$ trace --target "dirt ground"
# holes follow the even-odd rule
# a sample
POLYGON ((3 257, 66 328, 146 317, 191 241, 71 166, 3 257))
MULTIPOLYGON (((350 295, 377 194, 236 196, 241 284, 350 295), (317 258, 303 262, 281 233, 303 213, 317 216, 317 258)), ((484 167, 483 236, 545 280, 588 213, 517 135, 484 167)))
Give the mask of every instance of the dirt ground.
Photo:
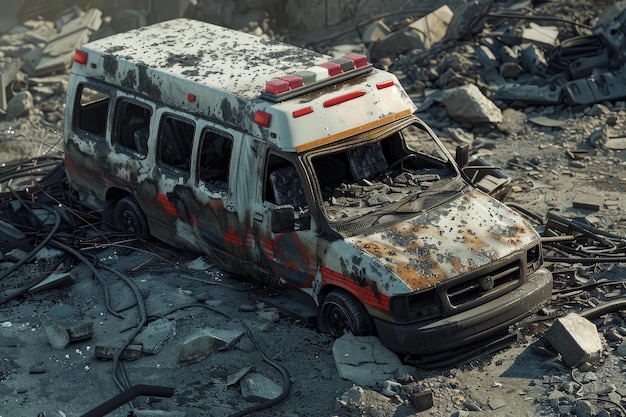
MULTIPOLYGON (((366 388, 339 377, 332 352, 334 340, 301 320, 281 313, 270 303, 276 293, 255 283, 225 274, 202 258, 183 253, 156 241, 143 241, 87 227, 96 217, 80 223, 81 238, 73 246, 90 261, 99 264, 99 276, 77 257, 63 257, 59 247, 48 246, 35 259, 0 281, 1 298, 12 300, 0 303, 0 417, 79 417, 120 393, 119 385, 150 385, 172 387, 173 397, 142 396, 106 415, 115 416, 219 416, 244 415, 262 403, 243 399, 240 382, 228 383, 242 368, 263 375, 288 392, 284 401, 250 415, 295 417, 332 416, 404 417, 413 416, 626 416, 626 321, 622 311, 594 318, 605 349, 600 361, 573 369, 565 365, 541 337, 554 319, 573 311, 580 312, 607 301, 626 299, 626 272, 625 263, 592 263, 546 262, 554 274, 554 295, 547 306, 510 330, 517 338, 510 346, 451 367, 432 369, 403 366, 392 380, 395 393, 382 395, 389 383, 374 381, 366 388), (181 364, 178 359, 184 341, 202 329, 236 330, 244 334, 234 347, 214 353, 194 363, 181 364), (67 281, 60 287, 13 296, 16 290, 27 286, 36 275, 52 271, 68 271, 67 281), (72 339, 66 347, 53 347, 55 325, 67 328, 94 326, 85 340, 72 339), (433 406, 419 412, 411 400, 413 393, 432 392, 433 406), (116 348, 132 343, 128 359, 115 360, 116 348), (144 345, 144 351, 136 347, 139 339, 144 345), (103 352, 114 352, 102 360, 103 352), (612 285, 595 285, 608 280, 612 285), (151 326, 152 333, 142 331, 151 326)), ((512 178, 513 191, 506 200, 545 218, 548 214, 583 219, 604 232, 626 237, 626 149, 608 149, 593 141, 594 132, 607 127, 611 137, 620 137, 626 129, 626 102, 619 100, 577 108, 566 106, 525 106, 515 111, 524 116, 514 134, 495 125, 479 126, 451 123, 473 134, 472 156, 482 156, 512 178), (539 116, 560 122, 554 128, 530 121, 539 116)), ((61 123, 42 122, 42 113, 35 111, 31 116, 0 121, 0 157, 4 165, 40 155, 61 155, 61 123)), ((418 114, 433 125, 451 150, 457 143, 447 133, 435 111, 418 114)), ((18 261, 6 250, 0 263, 0 276, 18 261)), ((68 236, 79 231, 65 226, 58 232, 68 236)), ((555 256, 546 248, 544 256, 555 256)))

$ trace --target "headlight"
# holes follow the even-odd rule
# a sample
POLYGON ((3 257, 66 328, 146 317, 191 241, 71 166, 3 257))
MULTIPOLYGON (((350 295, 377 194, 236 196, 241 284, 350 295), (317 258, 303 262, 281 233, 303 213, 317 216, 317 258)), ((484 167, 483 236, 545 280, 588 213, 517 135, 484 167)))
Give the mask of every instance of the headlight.
POLYGON ((409 294, 394 296, 390 299, 390 312, 394 320, 401 322, 411 322, 424 320, 440 316, 441 312, 440 301, 435 289, 430 289, 423 291, 409 294))

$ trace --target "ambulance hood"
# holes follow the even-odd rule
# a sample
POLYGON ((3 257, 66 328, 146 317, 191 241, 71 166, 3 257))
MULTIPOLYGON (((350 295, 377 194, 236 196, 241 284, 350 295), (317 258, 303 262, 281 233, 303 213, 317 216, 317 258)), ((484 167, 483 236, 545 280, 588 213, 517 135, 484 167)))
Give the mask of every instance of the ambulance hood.
POLYGON ((361 234, 345 238, 346 242, 363 252, 369 254, 400 279, 413 291, 424 289, 450 278, 473 271, 515 252, 527 249, 537 242, 539 238, 532 226, 512 210, 500 202, 475 189, 457 198, 414 217, 366 234, 361 234))

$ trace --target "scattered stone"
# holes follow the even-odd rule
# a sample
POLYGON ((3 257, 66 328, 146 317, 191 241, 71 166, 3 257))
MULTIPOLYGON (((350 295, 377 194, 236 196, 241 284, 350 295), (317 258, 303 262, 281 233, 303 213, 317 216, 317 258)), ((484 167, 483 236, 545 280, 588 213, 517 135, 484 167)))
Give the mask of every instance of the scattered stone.
MULTIPOLYGON (((94 350, 94 357, 98 359, 105 360, 113 360, 118 353, 120 349, 118 347, 114 347, 97 345, 94 350)), ((129 345, 122 351, 119 357, 121 360, 132 361, 136 360, 142 357, 142 345, 129 345)))
POLYGON ((510 109, 505 109, 502 113, 502 122, 497 125, 498 129, 503 133, 508 135, 512 135, 520 133, 525 129, 526 125, 526 117, 525 113, 519 111, 514 109, 508 108, 510 109))
POLYGON ((56 288, 73 284, 74 280, 70 273, 66 272, 67 273, 60 273, 52 274, 36 285, 30 288, 28 292, 34 293, 48 290, 56 288))
POLYGON ((243 304, 239 306, 239 311, 244 312, 254 312, 256 311, 256 307, 248 304, 243 304))
POLYGON ((578 195, 571 205, 575 208, 583 209, 593 211, 599 211, 602 205, 602 201, 591 197, 583 196, 578 195))
POLYGON ((399 383, 394 381, 386 380, 388 381, 384 381, 382 391, 381 389, 381 394, 391 398, 396 396, 400 394, 400 389, 401 391, 402 385, 399 383))
POLYGON ((207 259, 204 257, 198 257, 192 261, 187 263, 186 267, 191 270, 196 271, 205 271, 213 266, 213 265, 209 263, 207 259))
POLYGON ((570 414, 574 415, 578 417, 592 417, 596 414, 594 408, 590 402, 585 400, 578 400, 570 410, 570 414))
POLYGON ((4 254, 4 257, 5 261, 10 262, 16 263, 21 261, 25 259, 27 257, 27 253, 23 250, 16 248, 4 254))
POLYGON ((586 164, 580 161, 576 160, 570 160, 568 164, 569 167, 574 168, 582 169, 586 168, 586 164))
POLYGON ((372 387, 378 382, 393 378, 398 369, 402 364, 397 355, 382 345, 377 337, 373 336, 356 337, 350 333, 346 333, 335 341, 332 350, 338 372, 341 377, 364 387, 372 387))
POLYGON ((477 86, 471 84, 463 86, 445 90, 442 95, 442 100, 450 117, 455 120, 462 122, 481 123, 498 123, 502 122, 502 113, 496 105, 486 97, 482 93, 477 86))
POLYGON ((432 407, 434 403, 433 400, 433 394, 432 390, 424 390, 426 391, 421 391, 410 394, 409 399, 418 412, 426 410, 432 407))
POLYGON ((250 373, 241 378, 240 385, 242 396, 246 401, 257 402, 262 402, 274 399, 281 395, 283 391, 283 389, 273 381, 263 375, 256 373, 250 373))
POLYGON ((571 313, 566 316, 557 319, 549 329, 545 332, 544 337, 561 356, 565 364, 574 368, 585 362, 592 361, 597 361, 601 356, 603 350, 601 341, 595 325, 591 322, 575 313, 571 313))
POLYGON ((33 109, 33 98, 31 93, 27 90, 16 93, 8 102, 6 111, 8 115, 17 118, 29 115, 33 109))
POLYGON ((201 329, 186 339, 181 347, 177 361, 181 365, 189 364, 200 361, 212 353, 222 350, 227 350, 233 347, 244 335, 244 331, 240 330, 202 329, 201 329))
POLYGON ((72 325, 66 329, 70 337, 70 342, 80 341, 89 339, 93 337, 93 322, 85 322, 80 324, 72 325))
POLYGON ((236 372, 227 376, 226 386, 230 386, 235 384, 241 380, 241 378, 242 378, 252 370, 253 370, 253 366, 249 365, 245 367, 240 369, 236 372))
POLYGON ((280 314, 277 308, 265 308, 263 309, 262 309, 257 312, 257 316, 260 320, 272 323, 277 323, 280 319, 280 314))
POLYGON ((176 332, 176 321, 162 318, 150 323, 134 338, 134 343, 142 346, 143 353, 148 354, 156 354, 164 344, 175 336, 176 332))
POLYGON ((51 346, 55 349, 65 349, 70 343, 70 337, 69 333, 66 328, 62 326, 55 322, 45 315, 41 314, 40 317, 41 322, 44 328, 51 346))

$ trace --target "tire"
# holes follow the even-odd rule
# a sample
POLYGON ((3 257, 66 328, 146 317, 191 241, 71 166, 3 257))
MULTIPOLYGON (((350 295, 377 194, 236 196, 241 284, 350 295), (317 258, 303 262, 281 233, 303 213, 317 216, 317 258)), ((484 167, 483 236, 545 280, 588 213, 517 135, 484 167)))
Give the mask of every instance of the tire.
POLYGON ((351 294, 347 291, 342 289, 333 289, 325 298, 320 308, 319 316, 319 326, 321 330, 335 337, 340 337, 345 333, 350 332, 356 336, 363 336, 373 334, 373 325, 372 320, 362 304, 351 294))
POLYGON ((118 201, 115 207, 114 216, 114 222, 116 227, 124 232, 135 235, 141 238, 147 238, 149 235, 147 220, 144 214, 135 199, 131 196, 126 196, 118 201))

